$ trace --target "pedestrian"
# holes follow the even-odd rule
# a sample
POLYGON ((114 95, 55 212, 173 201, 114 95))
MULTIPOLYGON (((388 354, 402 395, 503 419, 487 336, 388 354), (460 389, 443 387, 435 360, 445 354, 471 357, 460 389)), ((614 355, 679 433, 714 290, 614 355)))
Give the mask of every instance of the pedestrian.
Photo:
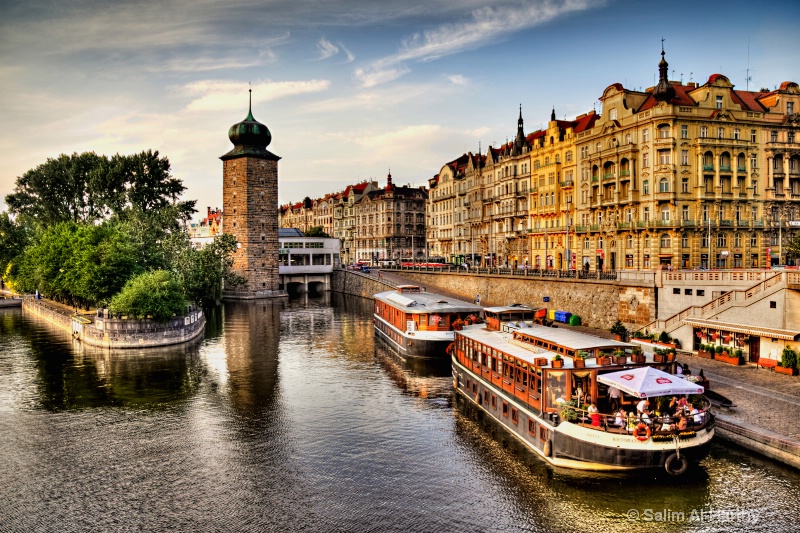
POLYGON ((475 303, 478 305, 480 305, 481 301, 481 297, 480 294, 477 294, 476 296, 475 303))

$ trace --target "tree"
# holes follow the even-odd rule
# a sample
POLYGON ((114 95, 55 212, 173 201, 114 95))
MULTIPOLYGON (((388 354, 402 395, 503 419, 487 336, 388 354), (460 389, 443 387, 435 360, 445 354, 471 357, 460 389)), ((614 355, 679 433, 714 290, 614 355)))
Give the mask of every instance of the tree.
POLYGON ((216 236, 212 243, 197 251, 189 245, 188 235, 182 234, 172 238, 168 247, 173 249, 172 265, 177 277, 181 282, 188 300, 208 306, 221 302, 223 282, 228 287, 240 286, 246 280, 232 272, 233 256, 237 248, 236 238, 228 234, 221 234, 216 236), (181 236, 185 239, 186 245, 182 245, 181 236))
POLYGON ((17 257, 23 253, 31 238, 31 232, 29 227, 12 219, 6 211, 0 214, 0 276, 4 277, 9 264, 17 257))
POLYGON ((800 232, 794 236, 784 245, 784 249, 786 256, 786 260, 787 264, 794 264, 796 259, 800 258, 800 232))
POLYGON ((181 181, 170 176, 170 165, 167 157, 159 157, 158 151, 148 151, 126 156, 118 154, 110 158, 90 152, 68 156, 63 154, 55 159, 50 159, 19 177, 13 193, 5 196, 10 212, 32 222, 41 227, 67 221, 78 222, 98 222, 129 210, 140 212, 162 211, 168 208, 180 219, 185 220, 195 212, 195 201, 178 201, 179 196, 186 190, 181 181))
POLYGON ((116 316, 127 316, 131 318, 142 318, 151 317, 156 321, 164 322, 176 315, 184 314, 187 304, 181 284, 176 280, 172 274, 164 270, 158 270, 140 274, 131 279, 126 283, 121 292, 113 297, 109 306, 111 313, 116 316))
POLYGON ((324 231, 322 226, 315 226, 310 228, 304 232, 304 236, 309 237, 319 237, 328 238, 331 236, 324 231))

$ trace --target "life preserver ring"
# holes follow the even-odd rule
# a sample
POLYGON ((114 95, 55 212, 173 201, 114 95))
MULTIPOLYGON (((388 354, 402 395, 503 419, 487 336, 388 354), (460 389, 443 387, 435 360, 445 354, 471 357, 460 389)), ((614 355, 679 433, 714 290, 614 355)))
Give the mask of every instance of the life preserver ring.
POLYGON ((650 427, 645 424, 640 422, 633 430, 633 435, 638 441, 643 442, 647 441, 651 436, 651 431, 650 427))
POLYGON ((665 460, 664 466, 667 473, 674 476, 679 476, 685 473, 689 466, 689 462, 685 455, 679 457, 676 453, 672 453, 665 460))
POLYGON ((446 350, 445 350, 447 355, 452 355, 454 347, 454 343, 452 342, 447 346, 446 350))
POLYGON ((552 452, 552 445, 550 440, 549 440, 545 442, 543 449, 543 453, 545 457, 550 457, 552 452))

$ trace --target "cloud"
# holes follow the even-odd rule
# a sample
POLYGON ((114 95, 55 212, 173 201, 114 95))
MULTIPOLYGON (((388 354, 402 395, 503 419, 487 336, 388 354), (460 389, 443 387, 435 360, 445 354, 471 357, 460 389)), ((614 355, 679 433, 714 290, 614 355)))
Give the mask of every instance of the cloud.
POLYGON ((456 85, 467 86, 470 80, 462 75, 451 75, 446 78, 453 84, 456 85))
POLYGON ((391 81, 408 72, 403 63, 410 61, 428 62, 450 55, 477 48, 503 39, 512 33, 546 23, 562 15, 599 6, 602 2, 591 2, 591 0, 539 0, 512 6, 486 7, 473 10, 469 19, 459 22, 443 24, 436 28, 412 35, 404 40, 398 52, 373 62, 370 67, 357 69, 356 78, 365 86, 391 81))
POLYGON ((321 60, 329 58, 339 53, 339 48, 323 37, 319 41, 317 44, 317 47, 320 51, 320 56, 317 60, 321 60))
MULTIPOLYGON (((244 82, 234 81, 212 80, 205 80, 192 83, 176 88, 176 92, 183 92, 196 97, 185 108, 190 111, 240 110, 248 87, 244 82)), ((252 83, 253 97, 253 103, 265 102, 293 95, 321 92, 327 90, 332 83, 328 80, 314 80, 274 82, 268 81, 252 83)))
POLYGON ((345 63, 349 63, 353 61, 354 61, 355 57, 353 53, 349 52, 351 51, 345 47, 342 43, 339 43, 342 50, 346 55, 347 57, 345 63))
POLYGON ((362 87, 367 88, 392 81, 410 72, 409 68, 402 66, 382 69, 369 69, 357 68, 354 72, 355 79, 360 82, 362 87))

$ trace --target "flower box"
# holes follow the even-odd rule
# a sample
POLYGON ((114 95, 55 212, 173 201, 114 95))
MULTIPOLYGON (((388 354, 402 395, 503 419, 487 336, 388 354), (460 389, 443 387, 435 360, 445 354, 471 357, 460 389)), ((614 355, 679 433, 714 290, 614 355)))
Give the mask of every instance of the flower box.
POLYGON ((785 367, 775 366, 773 370, 778 373, 794 376, 798 375, 798 369, 794 368, 789 368, 785 367))
POLYGON ((646 358, 644 354, 635 354, 631 356, 632 362, 636 364, 643 364, 646 362, 646 358))
POLYGON ((667 355, 665 354, 654 354, 654 362, 657 363, 666 363, 667 361, 667 355))
POLYGON ((579 358, 574 358, 573 360, 573 364, 574 368, 585 368, 585 359, 579 358))
POLYGON ((540 367, 544 367, 548 366, 548 359, 546 358, 535 358, 534 361, 535 366, 540 367))
POLYGON ((552 367, 555 368, 562 368, 564 363, 563 359, 553 359, 552 362, 552 367))
POLYGON ((710 352, 702 350, 698 350, 698 356, 702 358, 712 359, 714 358, 713 356, 714 354, 710 352))
POLYGON ((627 364, 627 356, 622 355, 624 356, 615 356, 613 357, 613 361, 615 365, 622 365, 627 364))
POLYGON ((597 362, 599 366, 607 366, 611 364, 611 358, 609 357, 597 357, 597 362))
POLYGON ((723 354, 717 355, 716 354, 715 359, 735 366, 740 366, 740 361, 739 357, 735 356, 726 356, 723 351, 723 354))

